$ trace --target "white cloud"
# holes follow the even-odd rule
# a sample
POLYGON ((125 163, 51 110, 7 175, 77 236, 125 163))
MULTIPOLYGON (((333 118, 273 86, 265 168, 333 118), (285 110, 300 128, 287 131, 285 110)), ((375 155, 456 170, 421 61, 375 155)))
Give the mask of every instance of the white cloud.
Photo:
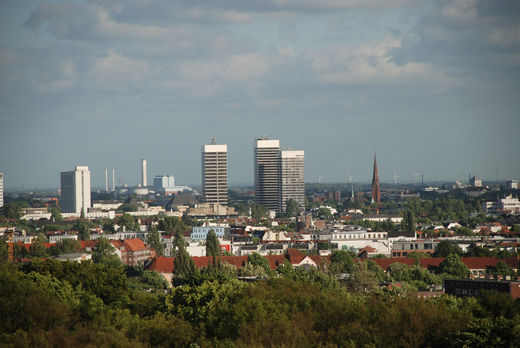
POLYGON ((91 72, 98 87, 102 89, 125 90, 130 89, 128 88, 142 87, 142 83, 146 82, 151 72, 148 62, 123 56, 115 52, 111 52, 106 57, 97 58, 94 62, 91 72))
POLYGON ((324 83, 345 84, 369 84, 380 85, 416 82, 429 80, 431 82, 446 82, 445 78, 440 71, 436 71, 431 65, 424 63, 409 62, 403 65, 397 65, 392 58, 391 52, 401 46, 401 41, 393 38, 388 38, 380 42, 366 44, 358 46, 336 46, 317 55, 312 58, 312 65, 317 75, 318 80, 324 83))

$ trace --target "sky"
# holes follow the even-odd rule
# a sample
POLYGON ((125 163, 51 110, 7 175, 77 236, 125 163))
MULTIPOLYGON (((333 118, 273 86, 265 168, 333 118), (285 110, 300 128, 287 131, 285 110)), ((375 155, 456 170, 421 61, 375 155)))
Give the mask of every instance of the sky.
POLYGON ((59 187, 60 171, 72 170, 77 164, 90 166, 93 186, 104 187, 105 168, 115 168, 118 184, 136 185, 140 179, 140 158, 147 158, 149 183, 155 175, 174 175, 178 185, 201 184, 201 146, 215 136, 218 143, 228 145, 229 185, 253 183, 253 141, 264 135, 280 140, 282 148, 305 150, 305 182, 345 182, 349 173, 355 182, 371 181, 373 157, 376 151, 381 181, 412 182, 414 172, 424 174, 424 180, 467 180, 469 174, 491 180, 520 179, 519 131, 520 121, 520 0, 216 0, 146 0, 36 1, 0 0, 0 171, 4 173, 6 190, 59 187))

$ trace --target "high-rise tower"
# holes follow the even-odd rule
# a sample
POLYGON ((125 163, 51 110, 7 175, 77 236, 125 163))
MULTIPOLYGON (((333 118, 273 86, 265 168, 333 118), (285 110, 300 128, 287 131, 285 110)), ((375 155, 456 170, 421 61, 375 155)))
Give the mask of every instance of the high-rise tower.
POLYGON ((147 187, 147 160, 145 159, 141 159, 141 176, 142 178, 141 185, 143 188, 147 187))
POLYGON ((304 172, 304 151, 286 150, 280 151, 279 164, 279 173, 280 177, 279 184, 279 207, 281 211, 286 211, 286 204, 289 199, 294 199, 301 207, 305 207, 305 195, 304 172))
POLYGON ((61 172, 61 193, 60 204, 62 212, 67 213, 77 213, 81 214, 83 212, 86 214, 91 206, 91 189, 90 172, 87 166, 76 166, 74 171, 61 172))
POLYGON ((216 203, 227 206, 228 202, 228 189, 227 166, 227 145, 217 145, 214 138, 212 138, 212 144, 202 146, 201 154, 202 164, 202 187, 204 199, 206 203, 216 203))
POLYGON ((254 152, 254 170, 255 198, 256 202, 271 210, 280 211, 279 200, 280 175, 279 170, 279 140, 270 140, 266 137, 264 138, 260 138, 255 141, 254 152))
POLYGON ((372 188, 372 198, 371 203, 373 204, 377 204, 377 215, 379 215, 380 198, 381 192, 378 174, 378 169, 376 160, 376 156, 374 153, 374 165, 373 169, 372 188))

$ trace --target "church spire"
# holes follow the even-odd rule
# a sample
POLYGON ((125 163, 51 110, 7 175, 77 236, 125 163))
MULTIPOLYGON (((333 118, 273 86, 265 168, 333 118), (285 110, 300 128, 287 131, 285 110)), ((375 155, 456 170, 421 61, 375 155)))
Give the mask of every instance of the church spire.
POLYGON ((374 165, 373 169, 372 188, 372 198, 371 203, 373 204, 377 204, 377 215, 379 215, 379 211, 380 199, 381 192, 378 174, 378 171, 376 158, 376 154, 374 152, 374 165))

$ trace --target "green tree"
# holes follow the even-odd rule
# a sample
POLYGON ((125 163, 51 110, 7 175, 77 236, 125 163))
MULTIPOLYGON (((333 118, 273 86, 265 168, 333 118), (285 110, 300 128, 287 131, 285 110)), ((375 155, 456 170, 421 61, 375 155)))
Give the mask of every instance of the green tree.
POLYGON ((474 244, 469 246, 467 252, 465 256, 472 257, 491 257, 492 255, 492 251, 488 248, 480 246, 474 245, 474 244))
POLYGON ((174 247, 173 252, 175 253, 174 268, 174 275, 177 281, 180 282, 186 281, 196 273, 195 265, 193 260, 190 256, 186 249, 184 238, 180 232, 177 232, 175 238, 174 243, 174 247))
POLYGON ((96 263, 99 263, 107 265, 117 269, 122 269, 123 265, 119 257, 115 253, 115 248, 108 239, 102 237, 97 240, 95 249, 92 256, 92 260, 96 263))
POLYGON ((510 266, 505 263, 501 261, 497 263, 496 268, 495 274, 505 276, 510 276, 512 277, 516 275, 515 271, 510 266))
POLYGON ((235 203, 234 206, 235 211, 239 214, 237 215, 247 215, 249 214, 249 210, 247 206, 241 203, 235 203))
POLYGON ((378 284, 379 284, 378 275, 369 268, 369 264, 366 262, 359 262, 354 264, 353 270, 351 272, 349 278, 347 278, 346 285, 351 291, 364 293, 369 292, 377 288, 378 284))
POLYGON ((125 213, 120 217, 120 219, 119 223, 122 228, 123 226, 126 231, 138 231, 139 229, 139 224, 135 218, 129 214, 125 213))
POLYGON ((139 278, 141 284, 146 288, 150 288, 156 291, 163 290, 168 288, 168 283, 164 277, 157 272, 153 271, 145 270, 141 276, 139 278))
POLYGON ((350 273, 354 268, 354 263, 355 265, 354 259, 355 255, 351 252, 343 250, 334 250, 331 255, 329 269, 332 274, 336 274, 345 272, 350 273))
POLYGON ((416 227, 415 216, 413 210, 409 209, 405 211, 403 215, 402 226, 403 231, 404 231, 410 234, 415 233, 416 229, 416 227))
POLYGON ((269 212, 267 208, 260 204, 256 203, 252 203, 250 206, 251 212, 251 217, 254 219, 258 219, 265 218, 269 217, 269 212))
POLYGON ((59 223, 63 221, 63 217, 62 217, 60 209, 57 207, 53 207, 51 210, 51 221, 55 223, 59 223))
POLYGON ((153 224, 149 229, 147 237, 147 242, 155 251, 157 255, 162 256, 163 254, 164 249, 158 229, 153 224))
POLYGON ((434 257, 446 257, 451 254, 455 254, 461 257, 463 253, 461 248, 455 243, 451 241, 444 240, 440 242, 439 242, 435 249, 433 256, 434 257))
POLYGON ((319 208, 317 215, 318 213, 318 217, 319 216, 326 218, 331 218, 332 216, 332 214, 330 208, 326 207, 323 207, 319 208))
POLYGON ((69 253, 77 252, 81 250, 81 244, 79 241, 72 239, 65 239, 56 243, 56 245, 50 248, 49 251, 51 255, 57 255, 69 253))
POLYGON ((207 235, 206 242, 206 256, 213 257, 220 256, 222 253, 219 240, 218 239, 213 229, 210 229, 207 235))
POLYGON ((20 218, 22 215, 22 211, 23 209, 28 207, 27 203, 25 202, 8 202, 10 203, 6 203, 3 207, 3 213, 6 218, 20 218))
POLYGON ((128 203, 124 203, 117 209, 126 213, 127 212, 135 212, 138 210, 138 206, 134 204, 128 203))
POLYGON ((262 266, 257 265, 253 265, 253 264, 248 262, 245 266, 241 267, 238 271, 238 276, 243 277, 266 277, 267 275, 266 271, 265 270, 262 266))
POLYGON ((111 234, 115 233, 115 227, 114 222, 112 219, 108 218, 104 219, 103 218, 102 224, 103 232, 106 234, 111 234))
POLYGON ((254 266, 258 266, 263 268, 267 274, 272 274, 272 271, 270 267, 268 259, 259 254, 254 252, 254 253, 249 254, 248 257, 247 262, 253 265, 254 266))
POLYGON ((462 262, 460 256, 454 253, 450 253, 439 265, 438 272, 445 278, 456 278, 463 279, 469 277, 470 272, 466 265, 462 262))
POLYGON ((47 251, 45 247, 40 241, 38 238, 34 238, 30 247, 28 255, 33 258, 38 258, 47 257, 48 255, 47 251))
POLYGON ((286 205, 285 215, 289 217, 293 217, 297 215, 299 212, 299 205, 297 201, 291 198, 287 200, 286 205))

